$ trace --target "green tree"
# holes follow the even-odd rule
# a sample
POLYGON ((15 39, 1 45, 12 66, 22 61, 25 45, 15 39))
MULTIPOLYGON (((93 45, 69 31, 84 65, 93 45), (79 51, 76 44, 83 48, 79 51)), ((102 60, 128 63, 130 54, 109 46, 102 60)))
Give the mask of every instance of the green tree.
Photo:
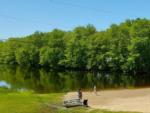
POLYGON ((22 66, 38 66, 39 60, 39 51, 38 51, 37 47, 30 45, 31 46, 22 47, 17 50, 15 54, 17 63, 22 66))
POLYGON ((65 32, 57 29, 56 29, 52 31, 48 41, 49 41, 48 44, 48 46, 46 47, 41 48, 40 53, 40 64, 44 66, 48 66, 52 68, 58 68, 62 66, 62 64, 61 63, 64 58, 65 45, 63 37, 64 37, 65 32))
POLYGON ((136 38, 132 38, 131 42, 131 46, 130 44, 128 48, 129 50, 129 54, 126 65, 127 65, 127 67, 129 71, 139 72, 143 71, 141 72, 149 72, 150 66, 150 50, 149 52, 150 48, 150 39, 148 38, 142 38, 138 37, 136 38))

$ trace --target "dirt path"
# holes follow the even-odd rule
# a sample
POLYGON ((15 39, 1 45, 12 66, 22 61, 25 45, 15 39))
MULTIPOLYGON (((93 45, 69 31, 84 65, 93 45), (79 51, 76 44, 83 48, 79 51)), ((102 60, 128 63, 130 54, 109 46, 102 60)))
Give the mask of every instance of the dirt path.
MULTIPOLYGON (((146 88, 142 89, 138 89, 116 90, 102 91, 98 92, 98 95, 96 95, 92 92, 83 92, 83 98, 88 98, 88 102, 90 107, 92 108, 105 109, 115 111, 135 111, 139 112, 150 113, 150 88, 146 88)), ((66 100, 70 99, 74 99, 77 98, 77 93, 75 92, 71 92, 66 94, 64 98, 66 100)))

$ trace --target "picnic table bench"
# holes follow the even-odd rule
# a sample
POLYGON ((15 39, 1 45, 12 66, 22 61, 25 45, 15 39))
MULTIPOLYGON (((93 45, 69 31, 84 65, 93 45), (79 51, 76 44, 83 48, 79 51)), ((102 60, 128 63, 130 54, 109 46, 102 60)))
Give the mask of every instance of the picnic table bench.
POLYGON ((69 100, 65 100, 63 103, 63 106, 67 107, 71 107, 82 106, 87 106, 87 100, 83 100, 83 102, 79 99, 73 99, 69 100))

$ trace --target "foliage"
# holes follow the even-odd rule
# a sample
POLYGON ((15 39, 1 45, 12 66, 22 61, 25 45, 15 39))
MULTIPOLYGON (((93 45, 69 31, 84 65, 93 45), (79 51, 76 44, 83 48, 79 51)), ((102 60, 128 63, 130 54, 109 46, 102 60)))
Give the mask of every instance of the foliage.
POLYGON ((23 66, 36 66, 47 67, 57 69, 61 68, 62 69, 66 69, 91 70, 102 70, 113 71, 130 72, 134 72, 139 73, 137 72, 149 73, 150 67, 150 20, 138 18, 134 20, 127 20, 119 25, 113 24, 109 28, 104 31, 97 31, 93 25, 81 26, 77 27, 71 31, 63 31, 58 29, 54 29, 53 31, 45 33, 40 32, 36 32, 33 34, 25 37, 19 38, 11 38, 6 41, 0 41, 0 63, 7 64, 17 64, 23 66))

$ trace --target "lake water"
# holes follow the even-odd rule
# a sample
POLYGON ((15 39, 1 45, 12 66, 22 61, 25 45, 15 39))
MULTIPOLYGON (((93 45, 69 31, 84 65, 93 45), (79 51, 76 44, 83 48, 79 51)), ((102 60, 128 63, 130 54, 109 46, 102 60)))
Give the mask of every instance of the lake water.
POLYGON ((117 89, 122 88, 130 88, 149 87, 150 85, 150 76, 146 75, 125 75, 117 73, 112 73, 92 72, 88 72, 70 71, 60 72, 41 69, 40 70, 32 69, 28 68, 28 69, 16 67, 0 66, 0 87, 6 87, 15 90, 20 90, 24 89, 28 90, 32 90, 38 93, 58 92, 76 91, 76 90, 80 88, 83 90, 92 90, 94 85, 96 85, 99 90, 111 89, 113 88, 117 89))
POLYGON ((8 88, 12 87, 5 81, 0 81, 0 87, 4 87, 8 88))

